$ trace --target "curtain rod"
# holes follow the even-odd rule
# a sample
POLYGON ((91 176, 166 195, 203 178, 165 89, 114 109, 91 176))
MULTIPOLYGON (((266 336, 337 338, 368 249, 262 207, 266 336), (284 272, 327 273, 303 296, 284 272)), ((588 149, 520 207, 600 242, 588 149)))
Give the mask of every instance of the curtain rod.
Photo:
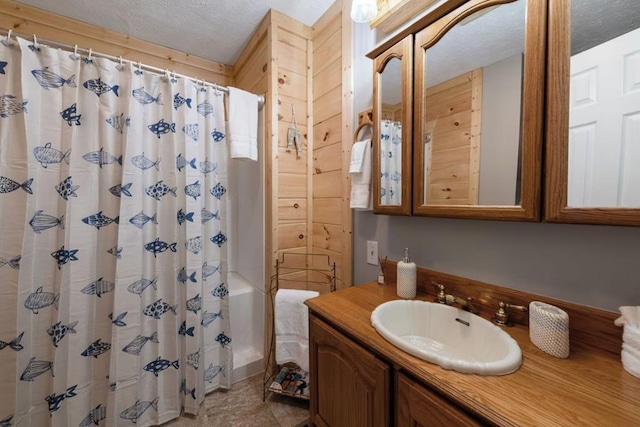
MULTIPOLYGON (((196 78, 153 66, 134 61, 112 56, 104 53, 95 52, 91 49, 80 48, 78 45, 72 46, 58 42, 44 39, 45 44, 40 42, 34 33, 33 38, 34 46, 41 45, 48 47, 54 47, 64 49, 74 53, 83 52, 91 56, 95 56, 105 58, 115 62, 128 63, 140 69, 144 69, 159 74, 169 74, 174 77, 180 77, 202 85, 211 87, 222 92, 229 93, 229 87, 207 82, 203 79, 196 78)), ((1 42, 6 45, 5 41, 9 41, 9 43, 13 43, 10 38, 13 35, 28 39, 29 37, 22 34, 16 33, 11 30, 0 29, 7 37, 1 42)), ((265 96, 262 94, 258 94, 258 106, 261 111, 265 102, 265 96)))

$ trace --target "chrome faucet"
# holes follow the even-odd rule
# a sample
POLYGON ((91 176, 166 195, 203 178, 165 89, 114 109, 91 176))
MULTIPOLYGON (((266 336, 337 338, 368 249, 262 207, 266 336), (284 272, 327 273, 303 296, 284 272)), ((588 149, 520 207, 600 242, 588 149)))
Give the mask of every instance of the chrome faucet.
POLYGON ((431 283, 439 289, 436 297, 435 302, 452 306, 455 302, 465 310, 474 314, 478 314, 479 310, 473 303, 473 298, 469 297, 465 299, 449 294, 445 293, 443 285, 436 282, 431 283))

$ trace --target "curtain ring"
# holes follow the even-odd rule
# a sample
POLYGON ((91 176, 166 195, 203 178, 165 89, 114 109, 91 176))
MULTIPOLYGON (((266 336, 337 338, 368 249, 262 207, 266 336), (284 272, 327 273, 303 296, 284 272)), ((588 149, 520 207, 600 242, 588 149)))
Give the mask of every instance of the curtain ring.
POLYGON ((118 56, 118 64, 115 68, 119 71, 123 71, 125 67, 124 66, 123 60, 122 56, 118 56))
POLYGON ((37 38, 35 34, 33 34, 33 44, 37 49, 38 45, 37 38))
POLYGON ((92 48, 89 48, 89 51, 87 59, 90 61, 92 61, 92 48))
POLYGON ((7 47, 12 46, 16 43, 15 42, 11 40, 12 30, 13 29, 9 29, 8 32, 8 33, 5 39, 0 42, 7 47))
POLYGON ((73 49, 73 53, 69 55, 70 58, 74 60, 78 60, 82 58, 77 54, 78 50, 78 46, 79 45, 75 44, 73 49))

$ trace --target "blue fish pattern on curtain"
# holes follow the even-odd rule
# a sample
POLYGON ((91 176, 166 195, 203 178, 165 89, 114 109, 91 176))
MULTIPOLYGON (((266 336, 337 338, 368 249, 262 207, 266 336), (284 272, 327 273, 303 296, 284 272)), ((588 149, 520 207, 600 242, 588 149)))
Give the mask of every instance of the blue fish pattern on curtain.
POLYGON ((400 122, 385 120, 381 120, 380 151, 380 166, 381 172, 380 177, 381 181, 380 198, 381 205, 400 205, 402 202, 401 198, 402 192, 402 127, 400 122))
POLYGON ((223 94, 185 79, 168 78, 102 58, 87 59, 18 38, 16 43, 0 45, 0 272, 0 364, 5 374, 0 383, 0 425, 67 426, 111 425, 144 426, 164 423, 186 412, 196 415, 206 392, 231 386, 232 346, 228 316, 226 198, 226 148, 223 94))

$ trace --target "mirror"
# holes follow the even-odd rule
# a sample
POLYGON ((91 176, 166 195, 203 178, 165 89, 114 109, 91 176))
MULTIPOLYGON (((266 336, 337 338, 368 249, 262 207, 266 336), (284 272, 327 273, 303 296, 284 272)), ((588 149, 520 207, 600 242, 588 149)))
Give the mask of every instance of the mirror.
POLYGON ((551 22, 550 33, 551 43, 558 46, 550 62, 550 83, 560 90, 549 93, 550 103, 548 165, 549 204, 546 211, 549 221, 555 221, 634 225, 640 225, 640 77, 640 8, 636 0, 622 0, 604 3, 592 0, 555 0, 552 4, 553 15, 559 17, 551 22))
POLYGON ((544 78, 545 1, 535 0, 472 0, 432 23, 416 35, 415 108, 416 128, 414 154, 415 185, 413 214, 423 215, 499 219, 539 220, 541 139, 544 78))
POLYGON ((377 213, 409 215, 411 211, 411 189, 412 173, 411 169, 412 135, 411 109, 412 99, 410 87, 412 68, 411 52, 412 48, 412 36, 408 36, 374 59, 374 100, 373 117, 374 127, 373 150, 373 211, 377 213))
POLYGON ((394 57, 388 61, 380 77, 381 112, 379 124, 380 128, 380 182, 380 205, 400 206, 402 202, 401 182, 402 178, 402 75, 402 60, 394 57))

